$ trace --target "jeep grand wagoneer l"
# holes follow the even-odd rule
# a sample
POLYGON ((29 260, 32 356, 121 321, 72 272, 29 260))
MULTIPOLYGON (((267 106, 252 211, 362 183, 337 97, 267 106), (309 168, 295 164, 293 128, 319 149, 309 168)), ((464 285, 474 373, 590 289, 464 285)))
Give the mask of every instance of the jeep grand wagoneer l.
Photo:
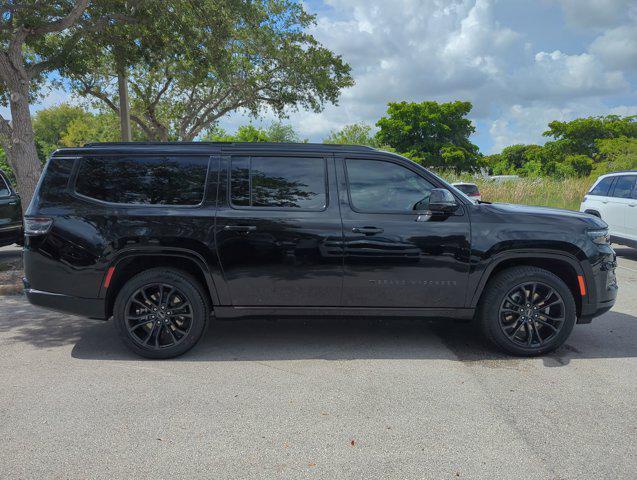
POLYGON ((57 150, 49 161, 25 218, 25 285, 28 298, 34 304, 99 319, 113 319, 123 342, 134 351, 147 357, 164 358, 183 354, 199 340, 212 315, 220 319, 246 316, 363 315, 434 317, 476 320, 489 340, 508 353, 535 356, 553 350, 565 341, 576 322, 585 323, 611 308, 616 298, 615 255, 609 244, 607 226, 602 220, 585 213, 502 204, 474 203, 462 193, 422 167, 398 155, 364 147, 304 144, 184 143, 116 143, 57 150))

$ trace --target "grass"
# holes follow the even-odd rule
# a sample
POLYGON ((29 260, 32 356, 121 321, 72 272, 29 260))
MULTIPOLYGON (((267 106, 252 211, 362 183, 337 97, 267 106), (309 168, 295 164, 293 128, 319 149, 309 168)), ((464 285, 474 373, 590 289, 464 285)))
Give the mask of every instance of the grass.
POLYGON ((466 175, 442 174, 443 178, 451 182, 464 181, 476 183, 482 195, 484 201, 544 206, 575 210, 578 210, 581 202, 595 180, 594 178, 570 178, 564 179, 542 178, 521 178, 515 181, 495 182, 479 176, 475 177, 466 175))

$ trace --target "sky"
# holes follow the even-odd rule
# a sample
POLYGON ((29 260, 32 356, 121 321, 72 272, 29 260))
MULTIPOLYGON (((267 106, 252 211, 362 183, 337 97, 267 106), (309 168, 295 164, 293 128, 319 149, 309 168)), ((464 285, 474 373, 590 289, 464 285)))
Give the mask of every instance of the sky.
MULTIPOLYGON (((343 91, 338 105, 328 105, 323 112, 290 111, 285 123, 291 123, 303 138, 319 142, 331 131, 356 122, 374 124, 385 112, 389 101, 470 101, 474 105, 470 117, 477 129, 472 139, 485 154, 499 152, 505 146, 518 143, 541 143, 547 139, 541 136, 549 121, 612 113, 622 115, 637 114, 637 0, 303 0, 304 8, 318 17, 311 32, 321 43, 343 57, 351 66, 355 85, 343 91)), ((223 119, 220 125, 230 131, 251 119, 237 113, 223 119)), ((59 103, 69 97, 64 91, 53 91, 37 108, 59 103)), ((272 119, 267 117, 252 123, 267 125, 272 119)))

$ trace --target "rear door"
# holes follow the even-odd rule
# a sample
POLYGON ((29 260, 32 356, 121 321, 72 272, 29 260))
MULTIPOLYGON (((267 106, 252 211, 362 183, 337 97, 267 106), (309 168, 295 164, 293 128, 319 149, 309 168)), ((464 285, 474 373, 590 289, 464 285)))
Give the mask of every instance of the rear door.
POLYGON ((637 177, 637 175, 619 175, 612 188, 611 194, 605 209, 605 214, 602 218, 609 224, 611 234, 626 238, 628 233, 626 219, 630 208, 629 204, 635 202, 632 198, 632 194, 637 177))
POLYGON ((243 307, 338 306, 340 301, 342 277, 342 229, 334 171, 334 159, 323 155, 260 155, 241 154, 223 157, 218 192, 215 237, 220 262, 233 306, 243 307))
POLYGON ((20 198, 13 190, 4 176, 0 172, 0 245, 5 245, 13 243, 17 241, 22 227, 20 198))

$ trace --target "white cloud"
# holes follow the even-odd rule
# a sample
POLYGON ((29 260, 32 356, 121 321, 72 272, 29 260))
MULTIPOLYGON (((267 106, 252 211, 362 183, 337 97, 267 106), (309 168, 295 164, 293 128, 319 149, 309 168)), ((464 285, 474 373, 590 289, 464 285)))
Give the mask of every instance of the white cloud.
POLYGON ((572 26, 585 29, 592 28, 604 28, 611 27, 624 22, 626 18, 636 13, 637 7, 634 0, 556 0, 561 6, 564 11, 567 21, 572 26))
POLYGON ((601 59, 601 61, 611 68, 622 70, 637 70, 637 23, 633 25, 625 25, 607 31, 595 39, 590 46, 590 52, 601 59))

